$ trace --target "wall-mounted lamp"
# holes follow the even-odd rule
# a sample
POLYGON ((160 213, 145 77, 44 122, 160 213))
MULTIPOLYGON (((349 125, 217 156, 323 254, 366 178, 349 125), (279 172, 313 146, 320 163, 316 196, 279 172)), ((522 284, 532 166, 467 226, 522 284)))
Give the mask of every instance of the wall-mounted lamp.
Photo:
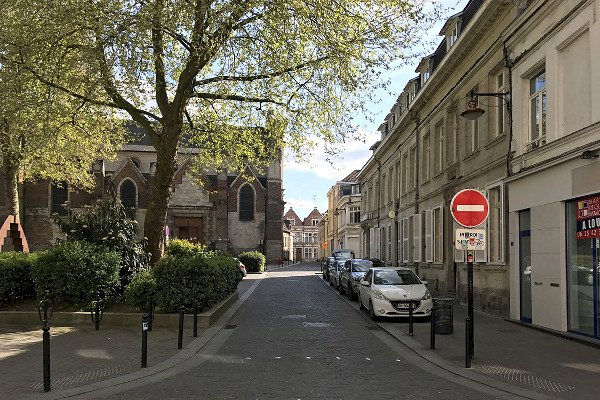
POLYGON ((461 116, 468 120, 476 120, 482 116, 486 111, 478 107, 478 97, 481 96, 492 97, 496 97, 506 101, 508 106, 510 93, 507 92, 503 93, 477 93, 471 90, 470 95, 471 97, 467 104, 467 110, 461 112, 461 116))
POLYGON ((584 150, 580 158, 583 159, 594 159, 599 157, 600 150, 596 149, 596 150, 584 150))

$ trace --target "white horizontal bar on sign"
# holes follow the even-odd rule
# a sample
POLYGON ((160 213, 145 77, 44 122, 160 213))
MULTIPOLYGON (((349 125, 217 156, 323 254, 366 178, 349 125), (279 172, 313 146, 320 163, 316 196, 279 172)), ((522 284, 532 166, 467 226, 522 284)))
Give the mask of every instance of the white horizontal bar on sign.
POLYGON ((457 205, 457 211, 476 212, 483 212, 484 210, 484 205, 457 205))

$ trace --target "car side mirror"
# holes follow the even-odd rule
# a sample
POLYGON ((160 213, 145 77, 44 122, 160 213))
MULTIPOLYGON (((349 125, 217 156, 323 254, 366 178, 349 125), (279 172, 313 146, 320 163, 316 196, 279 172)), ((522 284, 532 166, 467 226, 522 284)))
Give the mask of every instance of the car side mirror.
POLYGON ((361 285, 366 287, 370 286, 370 283, 366 280, 362 280, 360 283, 361 285))
POLYGON ((423 280, 421 281, 424 285, 428 285, 428 281, 423 280))

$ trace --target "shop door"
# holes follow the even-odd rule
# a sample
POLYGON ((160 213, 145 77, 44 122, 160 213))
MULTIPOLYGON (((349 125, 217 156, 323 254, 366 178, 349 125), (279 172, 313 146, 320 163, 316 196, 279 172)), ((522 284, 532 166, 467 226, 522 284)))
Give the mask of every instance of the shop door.
POLYGON ((520 319, 525 322, 532 323, 532 292, 531 288, 532 282, 531 244, 530 217, 530 210, 524 210, 519 212, 519 250, 520 288, 520 319))

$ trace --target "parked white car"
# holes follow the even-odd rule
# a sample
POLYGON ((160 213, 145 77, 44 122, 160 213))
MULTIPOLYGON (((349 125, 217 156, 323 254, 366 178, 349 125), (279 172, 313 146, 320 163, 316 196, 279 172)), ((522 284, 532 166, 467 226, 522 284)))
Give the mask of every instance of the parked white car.
POLYGON ((370 268, 361 282, 359 290, 359 307, 368 309, 372 320, 381 316, 390 317, 409 317, 409 305, 412 300, 413 317, 420 318, 430 317, 433 304, 431 293, 426 287, 426 282, 420 280, 409 268, 370 268))

